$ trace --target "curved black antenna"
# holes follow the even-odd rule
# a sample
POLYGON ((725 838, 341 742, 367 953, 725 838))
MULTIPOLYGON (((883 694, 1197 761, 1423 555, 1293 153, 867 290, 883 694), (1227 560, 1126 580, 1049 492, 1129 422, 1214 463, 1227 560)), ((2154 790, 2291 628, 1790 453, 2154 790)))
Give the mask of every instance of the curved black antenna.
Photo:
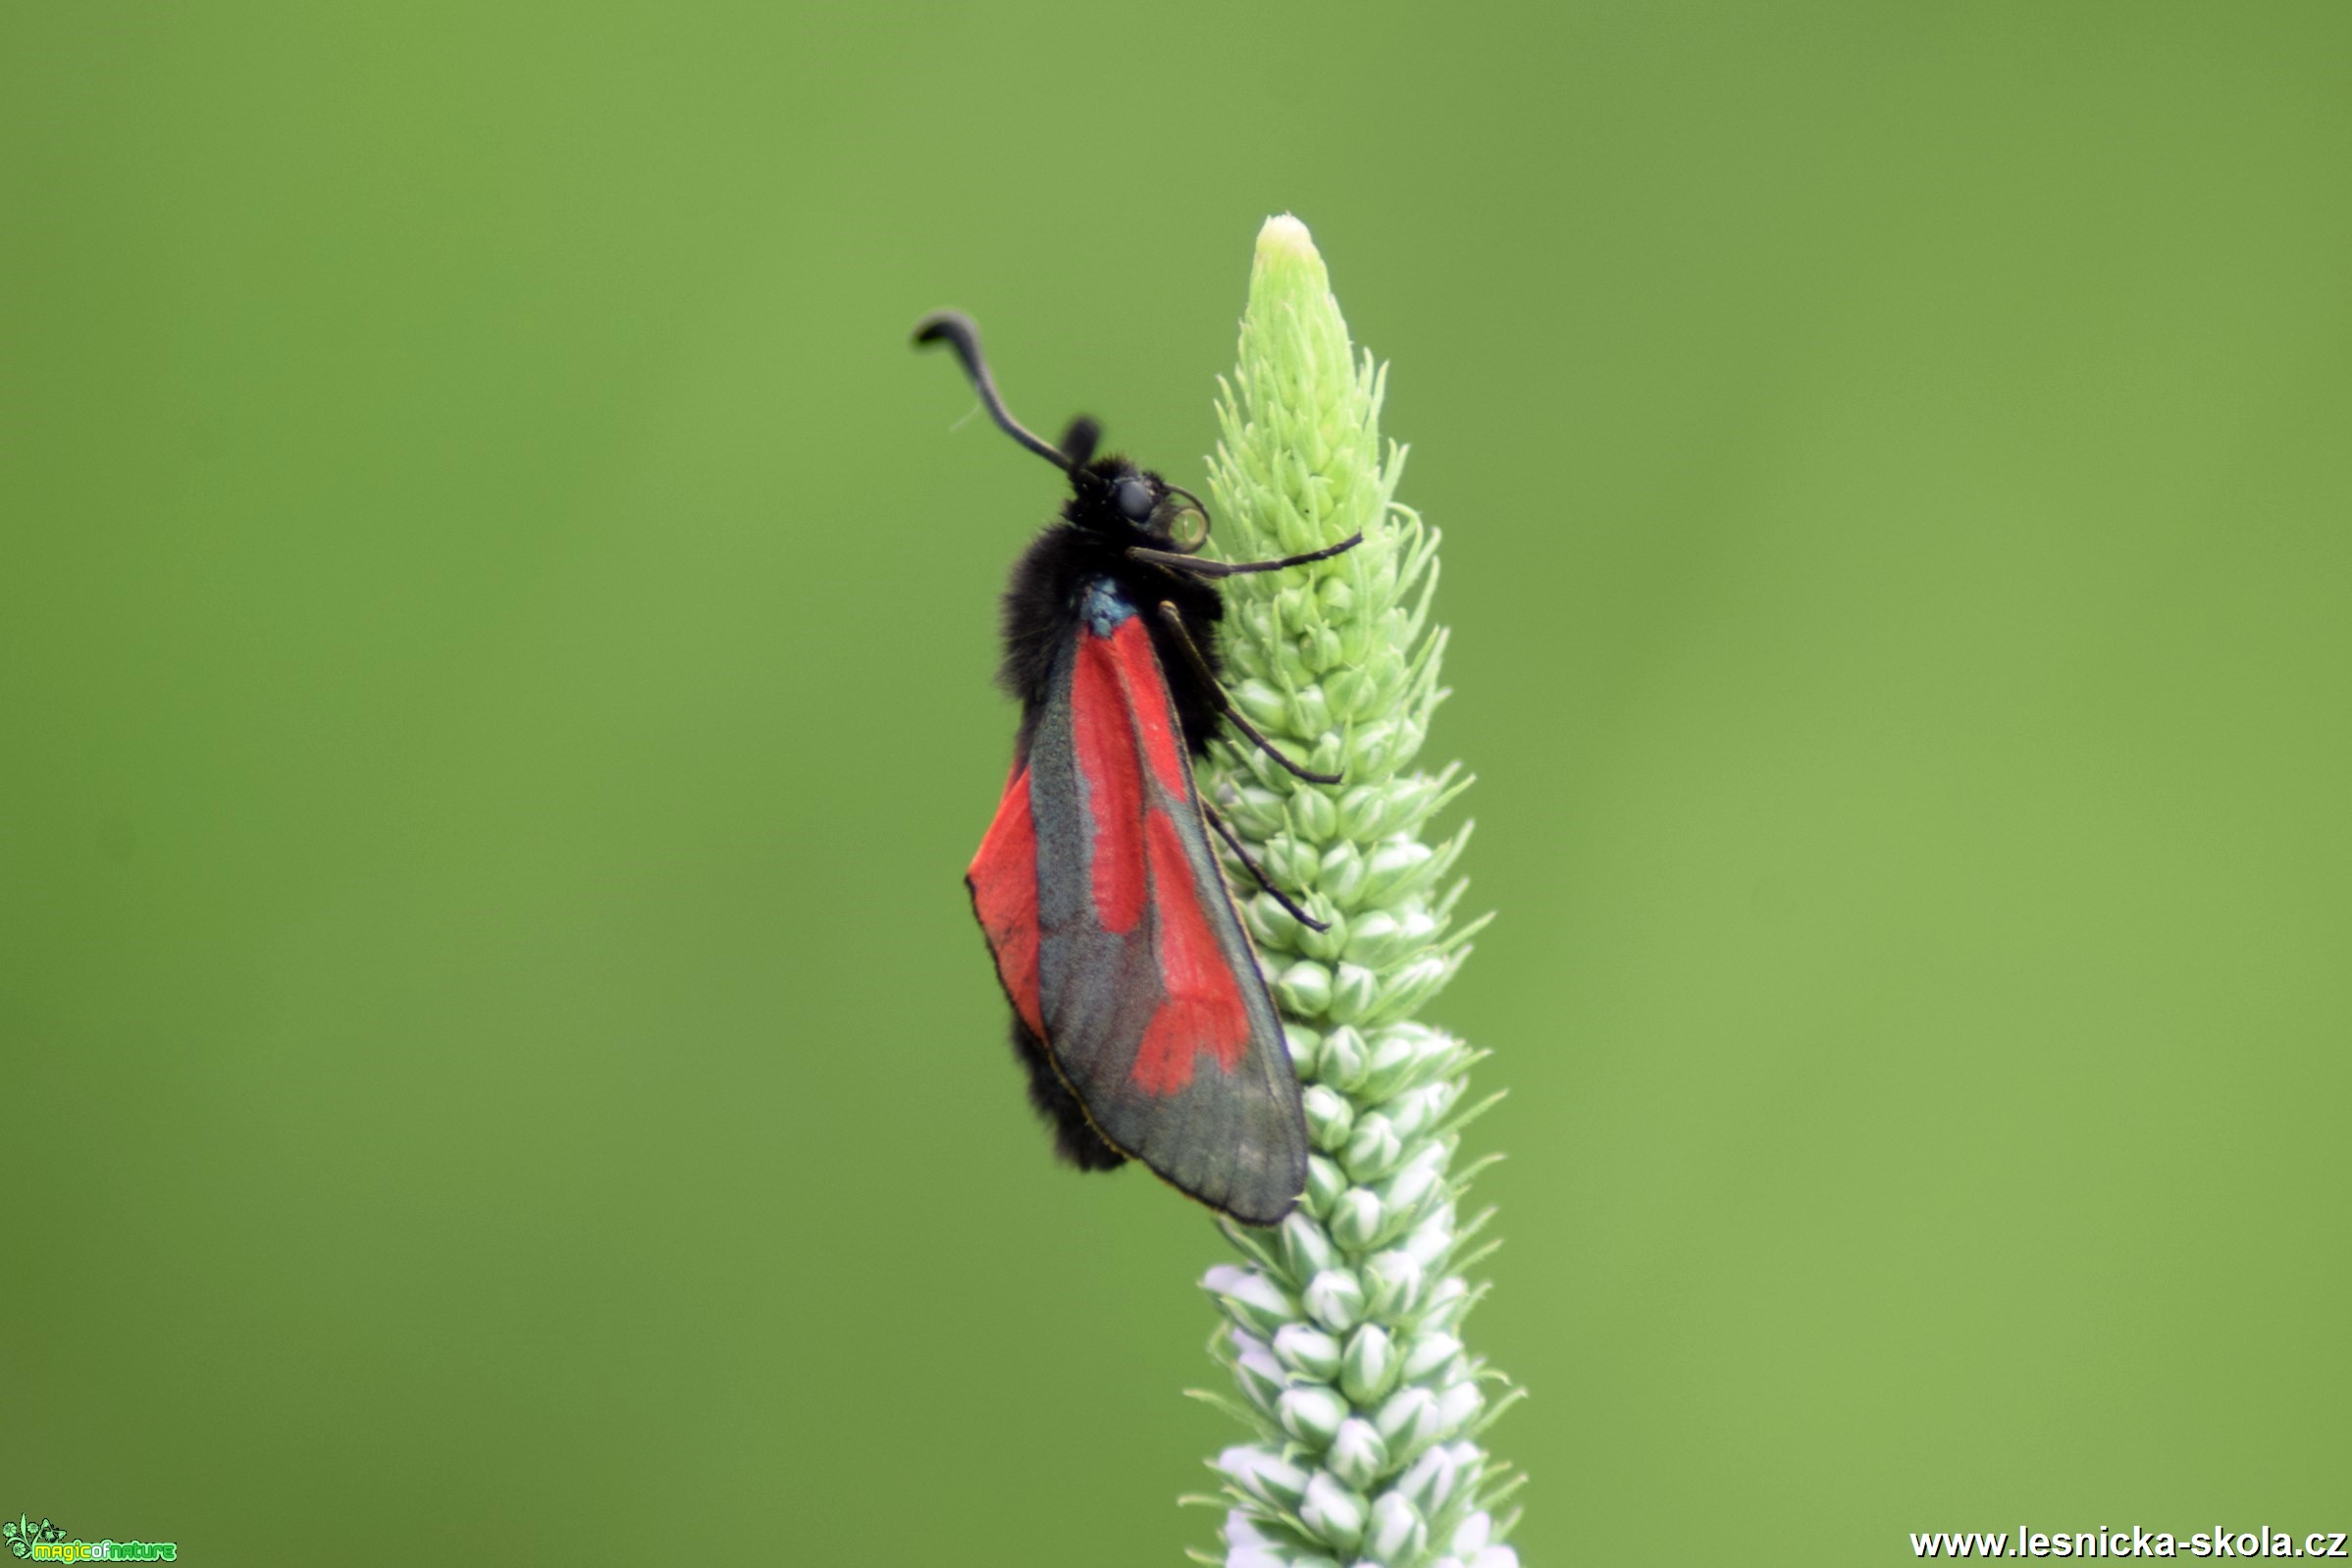
POLYGON ((944 340, 954 350, 995 422, 1020 444, 1067 472, 1073 467, 1069 456, 1015 421, 998 392, 982 353, 975 324, 960 311, 944 310, 927 315, 916 326, 913 341, 918 345, 944 340))

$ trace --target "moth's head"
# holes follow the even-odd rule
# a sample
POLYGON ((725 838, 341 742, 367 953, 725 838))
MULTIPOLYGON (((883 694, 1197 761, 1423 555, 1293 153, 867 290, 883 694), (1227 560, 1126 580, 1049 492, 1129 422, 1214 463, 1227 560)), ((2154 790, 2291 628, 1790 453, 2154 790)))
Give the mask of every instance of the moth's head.
POLYGON ((1073 523, 1125 544, 1186 555, 1197 552, 1207 542, 1210 518, 1197 497, 1118 455, 1093 456, 1100 431, 1092 420, 1080 415, 1063 436, 1059 448, 1068 460, 1073 497, 1066 513, 1073 523))
POLYGON ((1094 421, 1082 415, 1071 422, 1058 445, 1048 444, 1014 419, 997 392, 982 353, 975 325, 960 312, 941 310, 917 323, 915 344, 944 342, 957 354, 980 398, 1000 427, 1019 444, 1064 470, 1071 480, 1072 499, 1064 512, 1071 522, 1126 545, 1184 554, 1196 553, 1206 542, 1210 528, 1206 507, 1197 497, 1116 455, 1095 457, 1101 432, 1094 421))

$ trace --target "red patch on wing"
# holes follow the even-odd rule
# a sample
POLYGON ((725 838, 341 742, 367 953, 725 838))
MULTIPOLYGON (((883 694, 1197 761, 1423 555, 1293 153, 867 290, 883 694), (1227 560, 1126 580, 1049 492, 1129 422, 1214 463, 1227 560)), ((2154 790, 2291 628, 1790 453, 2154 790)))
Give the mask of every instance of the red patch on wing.
POLYGON ((1037 847, 1025 767, 1014 776, 967 873, 975 909, 997 964, 1002 981, 1022 1020, 1034 1034, 1043 1036, 1039 996, 1037 847))
POLYGON ((1160 787, 1179 800, 1186 796, 1189 776, 1155 651, 1140 617, 1122 622, 1110 640, 1118 676, 1160 787))
POLYGON ((1250 1019, 1233 969, 1207 923, 1189 860, 1170 816, 1155 809, 1145 828, 1153 893, 1157 956, 1164 1000, 1147 1026, 1131 1071, 1132 1081, 1150 1095, 1177 1094, 1191 1083, 1200 1057, 1212 1055, 1221 1071, 1231 1071, 1245 1055, 1251 1032, 1250 1019))
POLYGON ((1131 628, 1140 633, 1139 623, 1130 618, 1109 639, 1081 634, 1071 695, 1074 750, 1092 831, 1090 854, 1092 899, 1096 919, 1110 933, 1123 936, 1136 927, 1145 902, 1144 848, 1139 826, 1143 811, 1141 778, 1130 712, 1135 709, 1120 665, 1116 643, 1131 628))
POLYGON ((1183 1091, 1202 1056, 1213 1056, 1223 1071, 1233 1071, 1249 1048, 1249 1010, 1242 1003, 1242 991, 1199 906, 1199 890, 1192 882, 1192 864, 1166 811, 1155 811, 1143 828, 1153 869, 1153 925, 1160 941, 1160 989, 1167 999, 1145 1029, 1131 1076, 1143 1093, 1170 1095, 1183 1091))

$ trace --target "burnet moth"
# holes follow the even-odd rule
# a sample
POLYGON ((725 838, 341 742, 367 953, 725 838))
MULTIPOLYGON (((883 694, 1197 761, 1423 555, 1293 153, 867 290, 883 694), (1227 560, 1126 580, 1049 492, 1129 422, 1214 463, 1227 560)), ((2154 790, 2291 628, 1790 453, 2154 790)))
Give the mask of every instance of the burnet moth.
POLYGON ((1218 682, 1222 578, 1326 560, 1361 543, 1360 534, 1328 549, 1280 559, 1232 564, 1198 558, 1211 523, 1199 497, 1118 455, 1095 455, 1100 429, 1081 415, 1053 445, 1016 422, 997 392, 969 318, 945 310, 919 322, 914 340, 952 347, 995 422, 1019 444, 1066 472, 1071 494, 1015 565, 1002 603, 1002 686, 1022 705, 1010 780, 966 879, 1012 1014, 1011 1040, 1062 1157, 1081 1170, 1110 1170, 1135 1158, 1179 1190, 1246 1225, 1272 1226, 1291 1210, 1305 1186, 1309 1147, 1298 1084, 1274 1005, 1208 838, 1214 830, 1263 887, 1298 919, 1322 927, 1268 879, 1195 787, 1190 764, 1227 726, 1303 780, 1337 783, 1283 757, 1234 708, 1218 682))

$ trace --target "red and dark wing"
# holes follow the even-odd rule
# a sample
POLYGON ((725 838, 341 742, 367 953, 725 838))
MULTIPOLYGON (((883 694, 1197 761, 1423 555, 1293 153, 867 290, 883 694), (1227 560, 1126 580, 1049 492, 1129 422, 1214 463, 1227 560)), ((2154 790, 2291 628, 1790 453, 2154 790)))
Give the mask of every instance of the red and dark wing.
POLYGON ((1019 1019, 1034 1035, 1043 1031, 1038 969, 1039 939, 1037 843, 1027 767, 1018 763, 992 823, 967 873, 967 884, 1006 993, 1019 1019))
POLYGON ((1307 1142, 1298 1087, 1274 1008, 1209 844, 1169 692, 1145 625, 1114 584, 1099 581, 1054 665, 1025 755, 969 873, 974 903, 1017 1015, 1046 1045, 1055 1068, 1103 1138, 1191 1195, 1249 1224, 1272 1224, 1288 1211, 1305 1185, 1307 1142))

